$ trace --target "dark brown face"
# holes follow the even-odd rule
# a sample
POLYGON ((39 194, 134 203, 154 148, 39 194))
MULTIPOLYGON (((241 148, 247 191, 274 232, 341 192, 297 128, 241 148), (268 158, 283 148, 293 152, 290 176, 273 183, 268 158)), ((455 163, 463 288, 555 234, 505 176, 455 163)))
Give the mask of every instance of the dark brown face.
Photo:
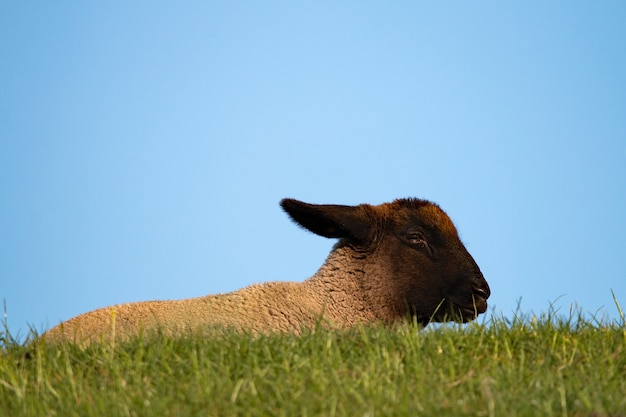
POLYGON ((392 275, 396 285, 403 289, 406 299, 397 301, 405 304, 418 321, 424 324, 433 321, 459 321, 468 322, 487 310, 487 299, 490 295, 490 289, 478 266, 461 241, 450 219, 440 208, 434 205, 426 205, 417 209, 401 211, 393 217, 391 234, 388 230, 381 245, 386 246, 385 251, 391 254, 392 275))

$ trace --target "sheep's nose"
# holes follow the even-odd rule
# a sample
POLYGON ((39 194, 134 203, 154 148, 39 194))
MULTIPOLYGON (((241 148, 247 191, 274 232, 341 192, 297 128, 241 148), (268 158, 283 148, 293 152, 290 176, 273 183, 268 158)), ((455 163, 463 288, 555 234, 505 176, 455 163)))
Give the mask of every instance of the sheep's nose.
POLYGON ((473 293, 486 300, 490 297, 491 293, 490 287, 480 271, 477 276, 474 278, 473 293))
POLYGON ((475 289, 475 293, 485 299, 488 299, 490 295, 490 290, 488 286, 484 286, 486 287, 479 287, 475 289))
POLYGON ((475 286, 474 291, 476 294, 484 298, 485 300, 488 299, 491 294, 491 292, 488 284, 482 275, 479 281, 477 286, 475 286))

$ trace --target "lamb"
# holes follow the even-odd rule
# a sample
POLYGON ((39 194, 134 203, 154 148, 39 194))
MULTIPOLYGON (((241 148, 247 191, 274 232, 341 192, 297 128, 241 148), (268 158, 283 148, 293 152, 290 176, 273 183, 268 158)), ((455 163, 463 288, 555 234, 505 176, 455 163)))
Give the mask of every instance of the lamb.
POLYGON ((412 319, 425 326, 430 322, 457 321, 468 322, 486 311, 490 289, 478 266, 461 241, 453 222, 438 205, 426 200, 408 198, 378 205, 361 204, 356 206, 308 204, 294 199, 283 199, 280 204, 289 216, 302 227, 326 238, 339 238, 325 262, 313 276, 302 282, 271 282, 249 286, 234 292, 173 301, 151 301, 123 304, 102 308, 80 315, 58 325, 41 336, 49 342, 65 340, 85 345, 98 340, 124 340, 143 333, 159 330, 170 334, 219 328, 229 328, 253 333, 288 332, 299 333, 320 324, 334 328, 345 328, 359 324, 377 322, 387 324, 412 319))

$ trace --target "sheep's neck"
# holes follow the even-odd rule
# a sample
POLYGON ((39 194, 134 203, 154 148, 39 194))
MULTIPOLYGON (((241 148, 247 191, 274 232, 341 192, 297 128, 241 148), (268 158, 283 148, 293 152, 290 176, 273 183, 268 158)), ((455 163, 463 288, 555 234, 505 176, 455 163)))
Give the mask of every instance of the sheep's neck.
POLYGON ((305 281, 304 285, 310 288, 310 294, 314 297, 319 297, 322 293, 324 298, 319 300, 324 311, 324 316, 331 318, 338 326, 349 326, 361 322, 371 322, 384 320, 373 307, 364 289, 363 284, 366 280, 366 259, 352 248, 347 246, 334 248, 324 263, 314 276, 305 281))

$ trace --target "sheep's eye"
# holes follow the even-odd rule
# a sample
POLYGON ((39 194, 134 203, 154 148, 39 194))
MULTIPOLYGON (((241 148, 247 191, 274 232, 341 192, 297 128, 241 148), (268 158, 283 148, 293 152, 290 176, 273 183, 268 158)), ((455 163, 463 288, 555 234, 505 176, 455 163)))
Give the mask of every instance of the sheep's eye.
POLYGON ((433 249, 428 243, 424 236, 420 233, 409 232, 404 236, 404 240, 409 244, 418 248, 427 250, 429 254, 433 255, 433 249))
POLYGON ((405 236, 405 240, 409 243, 416 245, 422 245, 426 246, 427 244, 426 240, 424 238, 421 234, 417 233, 410 233, 405 236))

